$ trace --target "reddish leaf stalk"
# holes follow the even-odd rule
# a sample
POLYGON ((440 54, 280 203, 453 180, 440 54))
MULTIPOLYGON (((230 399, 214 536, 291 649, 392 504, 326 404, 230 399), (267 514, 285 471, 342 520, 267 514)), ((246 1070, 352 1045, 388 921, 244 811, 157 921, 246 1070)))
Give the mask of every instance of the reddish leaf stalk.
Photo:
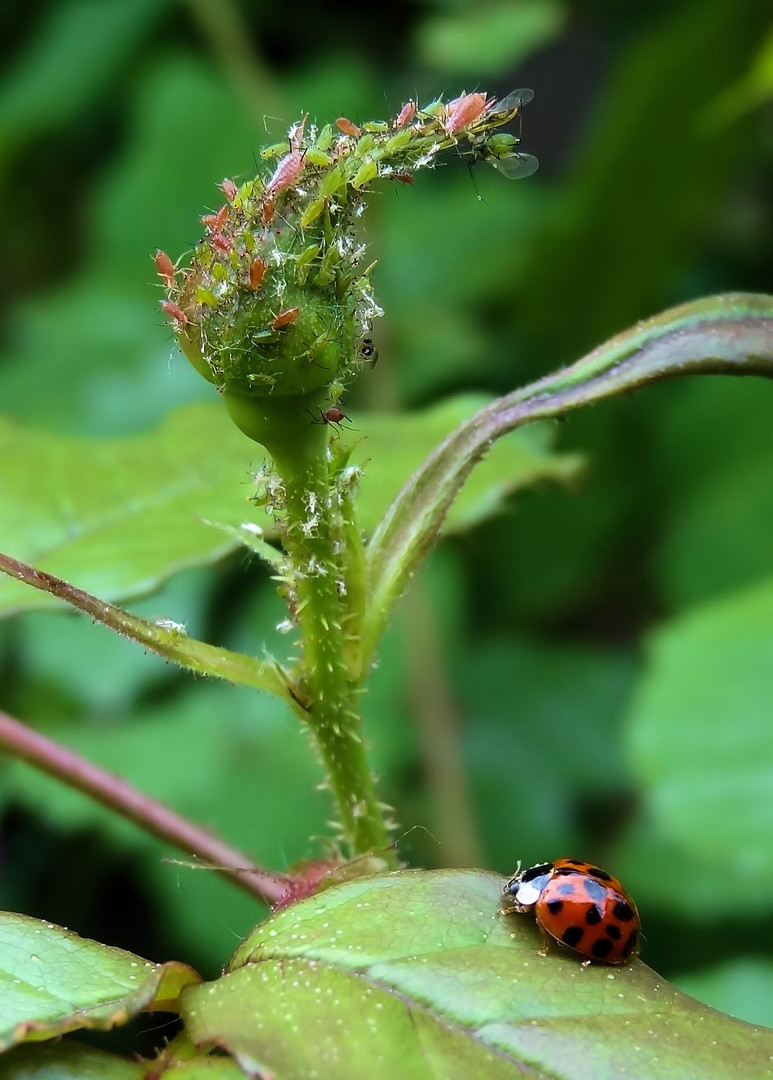
POLYGON ((252 895, 272 905, 276 904, 287 891, 289 882, 285 875, 274 875, 251 865, 252 860, 202 828, 179 816, 167 806, 142 793, 123 780, 88 762, 72 751, 52 741, 4 713, 0 713, 0 748, 84 794, 133 822, 145 831, 187 853, 203 860, 219 873, 252 895))

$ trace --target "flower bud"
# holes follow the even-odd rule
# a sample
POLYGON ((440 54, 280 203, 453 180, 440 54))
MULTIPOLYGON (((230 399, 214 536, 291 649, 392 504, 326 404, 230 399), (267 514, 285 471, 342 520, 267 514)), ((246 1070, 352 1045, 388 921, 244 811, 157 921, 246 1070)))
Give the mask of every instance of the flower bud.
POLYGON ((184 353, 196 369, 230 399, 229 410, 242 428, 270 448, 271 434, 263 431, 274 404, 281 403, 282 424, 308 423, 308 405, 324 406, 331 386, 346 385, 356 370, 373 363, 372 320, 382 314, 373 297, 364 246, 354 234, 369 188, 382 177, 410 184, 417 169, 432 165, 439 150, 465 145, 479 158, 492 130, 516 116, 522 97, 501 109, 483 93, 463 95, 447 105, 440 100, 423 110, 409 101, 393 121, 358 124, 344 117, 320 130, 303 118, 290 129, 287 140, 263 155, 263 174, 239 186, 227 179, 220 186, 228 202, 202 218, 207 233, 193 253, 188 270, 176 271, 163 252, 156 256, 156 266, 167 287, 166 310, 184 353), (245 419, 250 413, 249 402, 260 402, 255 425, 245 419))

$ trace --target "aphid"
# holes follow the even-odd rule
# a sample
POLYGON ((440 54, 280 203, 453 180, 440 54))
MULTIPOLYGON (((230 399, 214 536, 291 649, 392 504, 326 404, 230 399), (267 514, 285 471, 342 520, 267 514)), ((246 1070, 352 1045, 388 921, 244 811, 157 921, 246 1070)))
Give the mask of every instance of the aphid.
POLYGON ((534 91, 525 87, 511 92, 502 99, 491 104, 487 112, 487 118, 498 118, 506 116, 508 120, 513 119, 525 105, 534 99, 534 91))
POLYGON ((228 178, 224 178, 221 182, 219 186, 224 193, 227 199, 232 203, 238 193, 238 188, 234 181, 228 178))
POLYGON ((221 232, 227 220, 229 213, 229 207, 224 205, 214 214, 203 215, 200 219, 203 224, 214 232, 221 232))
POLYGON ((394 122, 394 127, 397 129, 404 127, 415 117, 417 105, 415 101, 409 99, 402 107, 394 122))
POLYGON ((360 341, 359 352, 360 358, 365 362, 369 363, 374 367, 378 360, 378 352, 371 337, 365 337, 360 341))
POLYGON ((154 256, 154 261, 158 275, 163 279, 167 288, 171 289, 174 285, 175 273, 175 269, 171 259, 168 254, 159 249, 154 256))
POLYGON ((268 265, 264 259, 258 256, 250 264, 248 271, 248 281, 250 289, 254 291, 260 290, 268 265))
POLYGON ((261 220, 262 224, 266 225, 270 224, 273 220, 276 208, 276 196, 265 191, 261 200, 261 220))
POLYGON ((332 426, 340 427, 341 420, 351 420, 338 406, 333 406, 326 410, 318 406, 319 417, 317 417, 309 410, 307 410, 312 417, 314 424, 324 424, 332 426))
MULTIPOLYGON (((539 167, 539 161, 535 156, 517 151, 509 151, 503 154, 494 144, 494 138, 474 148, 474 160, 482 160, 508 179, 515 179, 526 178, 536 172, 539 167)), ((497 139, 502 139, 506 136, 498 136, 497 139)))
POLYGON ((211 236, 210 242, 212 246, 224 254, 228 253, 233 247, 232 242, 226 237, 220 233, 216 233, 211 236))
POLYGON ((184 311, 176 304, 168 300, 164 300, 159 303, 161 308, 179 327, 184 326, 188 323, 188 318, 184 311))
POLYGON ((480 118, 486 108, 487 100, 485 93, 475 93, 465 95, 449 103, 446 107, 446 112, 444 124, 444 128, 449 135, 454 135, 480 118))
POLYGON ((339 117, 335 122, 337 128, 344 134, 350 136, 357 137, 362 134, 362 129, 351 121, 345 117, 339 117))
POLYGON ((389 179, 393 180, 406 185, 414 184, 415 178, 412 173, 405 171, 396 171, 389 174, 389 179))
POLYGON ((280 313, 272 320, 271 324, 272 330, 277 330, 282 329, 296 322, 300 314, 300 310, 297 306, 286 310, 280 313))
POLYGON ((627 963, 639 950, 641 924, 635 904, 619 880, 592 864, 579 860, 562 858, 517 872, 504 886, 501 913, 533 914, 545 943, 539 955, 546 956, 551 938, 591 960, 612 964, 627 963))
POLYGON ((294 149, 288 154, 282 158, 266 187, 266 194, 276 194, 292 186, 302 170, 304 162, 304 154, 298 149, 294 149))

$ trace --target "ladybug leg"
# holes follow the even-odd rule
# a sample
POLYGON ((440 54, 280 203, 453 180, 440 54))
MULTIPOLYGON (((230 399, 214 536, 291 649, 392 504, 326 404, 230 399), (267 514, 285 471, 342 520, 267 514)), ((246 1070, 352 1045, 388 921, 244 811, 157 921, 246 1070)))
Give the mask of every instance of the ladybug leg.
POLYGON ((542 926, 538 924, 538 926, 543 943, 542 948, 538 951, 538 955, 544 958, 548 955, 549 948, 552 940, 542 926))

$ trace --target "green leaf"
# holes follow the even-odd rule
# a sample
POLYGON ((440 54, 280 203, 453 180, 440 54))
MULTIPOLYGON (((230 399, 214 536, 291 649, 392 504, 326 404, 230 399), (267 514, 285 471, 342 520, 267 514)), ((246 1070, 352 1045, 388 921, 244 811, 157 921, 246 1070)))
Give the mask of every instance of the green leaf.
MULTIPOLYGON (((239 545, 239 537, 223 531, 223 527, 242 531, 245 521, 271 535, 272 519, 248 501, 255 488, 250 475, 264 462, 263 450, 237 431, 218 402, 183 407, 153 432, 120 439, 90 440, 50 434, 0 419, 0 453, 4 472, 0 502, 0 548, 105 600, 127 599, 150 591, 180 569, 215 562, 239 545)), ((408 417, 357 416, 357 425, 367 434, 355 451, 355 459, 369 461, 359 498, 362 526, 372 531, 385 507, 425 454, 482 401, 479 397, 465 397, 408 417)), ((449 523, 449 528, 465 528, 495 511, 508 490, 540 478, 573 476, 578 459, 552 455, 545 431, 511 440, 493 453, 465 493, 449 523)), ((50 607, 56 601, 17 582, 0 580, 0 614, 50 607)))
POLYGON ((773 1027, 773 960, 750 956, 733 960, 702 970, 687 973, 674 979, 681 989, 719 1009, 757 1024, 773 1027))
POLYGON ((425 1080, 448 1075, 464 1080, 506 1080, 527 1076, 534 1080, 604 1080, 629 1075, 641 1080, 727 1080, 757 1080, 769 1072, 773 1033, 718 1014, 680 993, 638 960, 625 967, 586 966, 556 946, 545 958, 539 957, 540 939, 533 919, 497 914, 503 880, 484 872, 448 870, 389 874, 336 887, 280 912, 258 927, 241 945, 222 979, 184 991, 180 1008, 190 1036, 197 1043, 215 1043, 231 1052, 245 1069, 266 1070, 277 1080, 311 1076, 322 1066, 339 1080, 350 1078, 425 1080))
MULTIPOLYGON (((773 893, 773 816, 770 812, 770 793, 773 774, 773 741, 771 737, 770 702, 773 698, 773 583, 769 580, 740 593, 699 607, 660 630, 651 639, 648 662, 630 718, 629 743, 633 767, 644 787, 644 809, 661 835, 729 880, 742 880, 745 887, 715 901, 733 911, 767 910, 773 893)), ((679 892, 692 882, 669 878, 669 888, 679 892)))
POLYGON ((52 1044, 33 1046, 20 1046, 0 1057, 0 1080, 141 1080, 146 1074, 144 1066, 98 1049, 68 1040, 52 1044))
POLYGON ((551 41, 560 31, 564 18, 564 7, 555 0, 522 0, 516 5, 501 1, 476 4, 474 8, 461 7, 449 14, 427 21, 422 25, 419 40, 419 51, 428 65, 443 72, 473 75, 477 77, 501 75, 516 68, 531 54, 551 41))
POLYGON ((19 144, 64 124, 97 95, 122 71, 123 65, 155 21, 161 17, 169 3, 156 0, 136 0, 128 5, 121 0, 70 0, 53 6, 29 48, 0 86, 0 161, 19 144))
POLYGON ((181 988, 200 979, 189 966, 176 962, 154 964, 130 953, 85 939, 60 927, 13 913, 0 913, 0 977, 3 987, 0 1008, 0 1049, 5 1049, 17 1043, 51 1038, 77 1029, 92 1028, 105 1030, 123 1024, 142 1011, 176 1011, 181 988))
POLYGON ((407 482, 389 508, 369 544, 370 603, 363 653, 366 660, 372 655, 391 610, 418 565, 437 540, 450 508, 471 472, 498 439, 533 420, 565 416, 570 410, 649 385, 658 380, 686 374, 756 374, 773 378, 773 297, 753 294, 727 294, 682 305, 640 323, 608 340, 572 365, 486 405, 437 446, 407 482))

